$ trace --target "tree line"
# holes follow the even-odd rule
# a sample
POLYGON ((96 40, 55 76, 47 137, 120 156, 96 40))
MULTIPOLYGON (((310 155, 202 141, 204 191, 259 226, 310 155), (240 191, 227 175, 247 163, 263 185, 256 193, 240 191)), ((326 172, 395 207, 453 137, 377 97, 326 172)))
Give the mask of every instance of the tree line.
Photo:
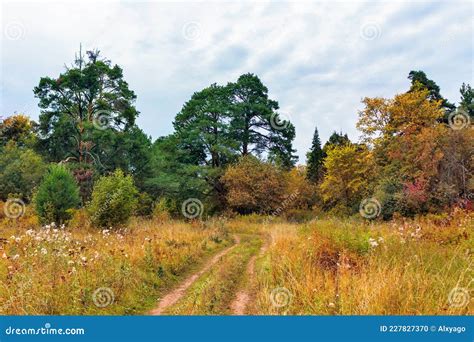
POLYGON ((0 199, 19 198, 26 203, 34 201, 39 214, 46 219, 67 220, 68 215, 45 213, 61 206, 59 213, 84 206, 90 209, 92 220, 112 225, 115 215, 125 221, 130 214, 148 215, 157 208, 179 215, 183 201, 191 198, 200 200, 206 214, 227 212, 272 214, 321 210, 349 214, 357 212, 363 199, 376 198, 382 218, 390 218, 396 213, 406 216, 429 212, 439 212, 455 205, 468 205, 472 197, 473 144, 474 90, 467 84, 462 84, 460 105, 456 106, 441 96, 439 87, 421 71, 409 72, 410 88, 392 99, 376 98, 363 98, 364 109, 359 112, 358 128, 362 134, 360 142, 351 142, 346 134, 334 132, 323 147, 316 127, 306 166, 296 166, 297 158, 292 144, 295 137, 295 127, 279 110, 279 103, 268 96, 268 89, 255 74, 248 73, 225 85, 214 84, 193 94, 173 120, 174 133, 152 141, 135 123, 139 113, 135 106, 136 95, 124 79, 122 68, 103 57, 98 50, 79 52, 71 65, 57 77, 42 77, 33 91, 41 110, 37 123, 22 113, 10 116, 1 122, 0 199), (58 198, 61 191, 55 183, 70 190, 69 200, 58 198), (126 215, 120 213, 120 207, 126 208, 126 215))

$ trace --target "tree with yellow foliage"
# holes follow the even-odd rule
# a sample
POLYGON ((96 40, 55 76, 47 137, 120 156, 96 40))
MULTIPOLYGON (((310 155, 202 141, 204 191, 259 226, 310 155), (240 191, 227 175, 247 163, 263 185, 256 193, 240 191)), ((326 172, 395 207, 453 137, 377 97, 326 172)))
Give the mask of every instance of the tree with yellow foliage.
POLYGON ((371 180, 374 177, 373 160, 371 152, 364 145, 347 144, 339 146, 336 146, 328 150, 324 163, 326 171, 325 177, 320 187, 323 200, 328 207, 337 207, 345 211, 351 208, 356 209, 362 199, 370 192, 371 180))

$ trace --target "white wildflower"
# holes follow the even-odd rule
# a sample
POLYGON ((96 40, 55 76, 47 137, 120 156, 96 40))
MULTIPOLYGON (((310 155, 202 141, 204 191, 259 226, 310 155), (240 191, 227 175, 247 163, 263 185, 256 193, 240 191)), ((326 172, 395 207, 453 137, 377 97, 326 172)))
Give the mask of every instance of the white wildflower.
POLYGON ((369 245, 373 248, 376 248, 379 244, 375 239, 371 238, 369 238, 368 243, 369 241, 369 245))

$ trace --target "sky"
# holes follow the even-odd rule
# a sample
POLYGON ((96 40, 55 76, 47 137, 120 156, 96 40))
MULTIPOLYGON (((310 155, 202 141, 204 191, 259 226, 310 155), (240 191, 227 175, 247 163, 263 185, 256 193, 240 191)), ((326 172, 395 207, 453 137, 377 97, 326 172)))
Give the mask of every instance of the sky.
POLYGON ((102 55, 123 68, 125 79, 137 96, 136 106, 140 113, 137 123, 152 139, 172 133, 172 120, 193 93, 214 83, 223 84, 234 81, 242 74, 250 72, 256 74, 268 88, 270 98, 279 102, 281 113, 295 125, 296 134, 294 145, 303 164, 316 126, 324 143, 333 131, 345 132, 356 142, 360 135, 355 126, 363 97, 391 97, 408 89, 410 84, 407 77, 410 70, 422 70, 440 86, 442 95, 452 102, 459 103, 459 88, 463 82, 473 85, 473 45, 474 1, 373 1, 369 2, 351 1, 223 1, 205 2, 199 1, 159 2, 82 0, 78 1, 41 1, 35 2, 3 1, 1 7, 1 116, 6 117, 15 113, 24 113, 36 120, 40 112, 32 90, 43 76, 57 77, 72 61, 81 43, 84 50, 100 49, 102 55))

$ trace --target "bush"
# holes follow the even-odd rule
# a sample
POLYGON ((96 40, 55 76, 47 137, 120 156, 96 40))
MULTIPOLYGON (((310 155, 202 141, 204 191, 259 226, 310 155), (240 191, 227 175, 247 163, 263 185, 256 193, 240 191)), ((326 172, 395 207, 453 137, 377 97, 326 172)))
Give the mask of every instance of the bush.
POLYGON ((112 227, 116 225, 121 225, 127 222, 137 206, 137 198, 138 192, 134 184, 131 176, 125 176, 121 170, 116 170, 111 176, 104 176, 99 179, 94 187, 92 195, 92 199, 88 207, 88 211, 90 216, 91 221, 95 226, 104 227, 112 227))
POLYGON ((0 198, 4 201, 7 199, 9 194, 20 194, 18 197, 30 202, 32 191, 40 182, 46 170, 46 166, 41 157, 32 150, 27 148, 21 148, 10 141, 0 152, 0 198))
POLYGON ((222 180, 227 192, 226 200, 230 208, 241 214, 260 213, 265 214, 284 209, 280 206, 285 199, 285 180, 282 171, 272 164, 263 162, 252 156, 247 156, 240 159, 238 163, 227 168, 222 180))
POLYGON ((63 165, 52 165, 40 185, 34 199, 36 211, 42 223, 46 223, 55 222, 60 224, 68 221, 71 217, 72 209, 77 207, 80 202, 79 193, 79 189, 71 173, 63 165))

